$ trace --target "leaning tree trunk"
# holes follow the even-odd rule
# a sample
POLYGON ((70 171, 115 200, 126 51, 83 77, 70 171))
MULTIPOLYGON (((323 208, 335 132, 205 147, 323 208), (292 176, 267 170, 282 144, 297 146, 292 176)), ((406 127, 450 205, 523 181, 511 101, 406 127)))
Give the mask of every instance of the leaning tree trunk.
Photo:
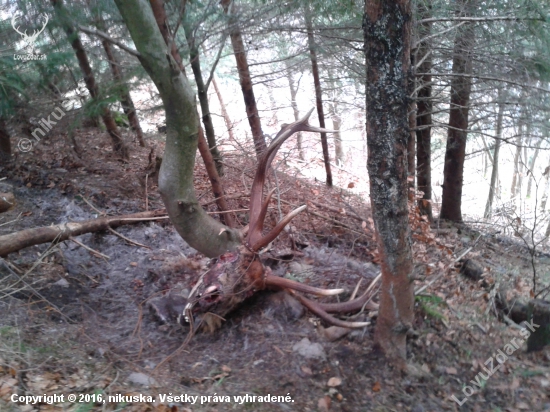
POLYGON ((179 57, 174 42, 164 40, 169 38, 162 1, 152 1, 151 6, 147 0, 116 0, 117 6, 126 24, 140 56, 140 61, 159 91, 166 112, 166 147, 159 175, 159 189, 169 216, 179 234, 192 247, 211 257, 219 256, 229 250, 235 250, 240 244, 240 236, 237 231, 229 228, 210 217, 198 203, 193 185, 193 174, 199 135, 199 122, 193 90, 182 70, 181 60, 177 62, 174 56, 179 57), (167 49, 167 44, 171 44, 171 51, 167 49))
MULTIPOLYGON (((223 161, 221 153, 217 145, 214 128, 209 106, 208 95, 208 90, 203 78, 200 62, 200 57, 198 47, 195 42, 195 38, 187 20, 186 20, 183 25, 189 49, 191 66, 197 87, 198 98, 202 114, 202 119, 206 136, 206 139, 216 166, 217 171, 220 176, 224 175, 223 161)), ((186 15, 183 19, 187 19, 186 15)))
POLYGON ((375 332, 375 343, 387 356, 397 360, 402 367, 406 358, 406 335, 412 326, 414 298, 411 276, 413 265, 407 201, 407 143, 409 138, 408 117, 408 96, 410 91, 407 83, 410 64, 411 17, 411 0, 366 0, 363 24, 367 70, 366 83, 368 166, 373 217, 377 233, 377 240, 382 270, 382 284, 380 292, 380 310, 375 332))
POLYGON ((224 100, 214 75, 211 81, 215 91, 217 97, 219 101, 223 119, 227 129, 229 137, 231 141, 235 141, 235 137, 233 133, 233 124, 228 114, 224 100))
MULTIPOLYGON (((416 178, 418 191, 423 193, 422 198, 418 200, 418 205, 421 215, 426 215, 431 222, 433 220, 432 209, 431 156, 431 138, 432 116, 433 105, 432 98, 432 78, 431 74, 432 68, 431 48, 432 44, 430 40, 424 40, 418 47, 415 61, 419 63, 418 71, 420 74, 417 80, 421 86, 418 91, 416 102, 416 178)), ((418 29, 418 35, 419 41, 431 35, 431 23, 422 23, 418 29)), ((431 5, 425 6, 423 2, 419 2, 419 18, 423 19, 431 17, 431 5)))
MULTIPOLYGON (((54 7, 55 12, 59 19, 75 53, 84 77, 85 83, 92 99, 99 99, 99 89, 96 82, 86 53, 83 47, 81 40, 73 26, 65 8, 62 0, 51 0, 54 7)), ((111 138, 114 152, 125 159, 129 159, 129 150, 126 144, 120 134, 110 111, 106 106, 101 111, 101 116, 107 131, 111 138)))
MULTIPOLYGON (((314 81, 316 100, 316 105, 319 122, 321 128, 325 128, 325 122, 322 98, 322 93, 317 60, 316 47, 310 14, 310 10, 306 9, 305 16, 309 50, 312 68, 312 73, 314 81)), ((329 188, 333 186, 331 166, 330 163, 330 158, 326 133, 321 133, 321 141, 326 174, 326 184, 329 188)))
MULTIPOLYGON (((453 54, 453 63, 450 96, 451 94, 449 121, 444 169, 444 180, 442 194, 442 202, 440 218, 458 222, 462 221, 461 205, 464 167, 468 129, 469 105, 472 82, 470 75, 472 74, 472 56, 475 36, 473 23, 467 23, 457 29, 453 54)), ((465 17, 470 17, 478 0, 460 0, 456 2, 465 17)))
MULTIPOLYGON (((291 106, 293 110, 294 118, 295 121, 299 120, 299 111, 298 106, 296 101, 297 93, 297 88, 294 83, 293 74, 291 69, 289 60, 286 60, 286 74, 289 85, 291 97, 291 106)), ((303 140, 302 134, 300 131, 297 135, 297 145, 299 158, 304 161, 303 140)))
POLYGON ((502 90, 499 86, 498 93, 498 112, 497 117, 496 132, 495 145, 494 152, 492 157, 493 161, 492 162, 493 166, 492 171, 490 185, 488 198, 485 210, 484 217, 487 219, 491 217, 498 177, 498 169, 499 153, 501 144, 503 120, 504 104, 502 100, 502 90))
POLYGON ((144 139, 143 133, 132 98, 131 98, 128 86, 124 82, 122 74, 119 68, 119 64, 116 60, 112 51, 111 45, 109 41, 103 39, 102 42, 103 47, 108 59, 113 77, 121 89, 120 94, 120 102, 124 112, 128 118, 131 127, 134 132, 141 147, 145 147, 146 145, 144 139))
POLYGON ((221 3, 224 9, 225 13, 229 15, 229 25, 230 37, 235 57, 237 67, 248 120, 250 125, 256 152, 258 159, 267 148, 263 132, 254 94, 252 81, 247 60, 246 51, 237 19, 234 16, 229 9, 232 0, 222 0, 221 3))

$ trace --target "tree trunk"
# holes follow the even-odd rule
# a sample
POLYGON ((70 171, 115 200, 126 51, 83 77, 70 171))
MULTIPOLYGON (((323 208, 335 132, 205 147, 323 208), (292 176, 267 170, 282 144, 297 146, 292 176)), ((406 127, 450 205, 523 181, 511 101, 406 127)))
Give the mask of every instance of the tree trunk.
POLYGON ((227 129, 230 140, 235 141, 235 137, 233 133, 233 124, 230 119, 224 102, 223 97, 220 91, 216 80, 214 75, 211 81, 220 104, 223 119, 227 129))
MULTIPOLYGON (((297 94, 297 88, 294 83, 293 74, 291 70, 289 60, 286 60, 286 71, 287 79, 289 83, 290 92, 291 96, 291 106, 293 110, 294 118, 295 121, 299 120, 299 112, 296 100, 297 94)), ((305 160, 303 149, 303 139, 302 134, 300 131, 297 135, 297 144, 299 157, 301 160, 305 160)))
MULTIPOLYGON (((316 48, 311 19, 309 10, 306 9, 305 14, 308 42, 312 67, 312 73, 314 81, 316 100, 316 105, 319 122, 321 128, 325 128, 325 121, 322 100, 322 92, 317 61, 316 48)), ((326 133, 321 133, 321 139, 323 156, 326 172, 326 184, 329 188, 333 186, 327 138, 326 133)))
POLYGON ((337 112, 337 103, 332 103, 331 117, 333 126, 332 129, 336 131, 333 133, 333 137, 335 146, 335 159, 336 163, 339 167, 343 167, 344 163, 344 151, 342 145, 341 135, 340 131, 342 122, 340 117, 337 112))
POLYGON ((183 64, 168 30, 163 0, 151 0, 149 5, 146 0, 116 0, 117 6, 129 30, 137 50, 141 54, 140 61, 159 91, 166 113, 166 147, 159 175, 159 189, 169 215, 177 231, 189 245, 210 257, 218 256, 229 250, 234 250, 240 245, 240 236, 237 231, 230 229, 208 216, 198 203, 193 186, 193 173, 199 137, 199 122, 193 90, 182 70, 183 64))
POLYGON ((410 65, 411 19, 411 0, 366 0, 363 24, 367 71, 366 82, 368 167, 373 218, 377 233, 377 240, 382 270, 382 284, 380 292, 380 310, 375 332, 375 345, 389 357, 398 361, 401 367, 405 366, 407 332, 412 328, 414 299, 411 275, 413 267, 407 200, 407 143, 409 138, 408 115, 408 101, 409 89, 407 82, 410 65))
MULTIPOLYGON (((462 195, 463 176, 468 124, 470 94, 472 85, 471 75, 472 71, 472 55, 475 38, 474 25, 468 22, 457 29, 454 48, 452 73, 456 76, 451 79, 451 94, 449 122, 444 169, 444 178, 440 218, 458 222, 462 221, 461 201, 462 195)), ((463 11, 463 16, 470 17, 478 0, 457 0, 459 12, 463 11)))
MULTIPOLYGON (((221 180, 217 172, 214 159, 207 142, 204 137, 204 133, 199 124, 199 131, 198 148, 205 165, 212 187, 215 200, 216 198, 216 203, 220 211, 228 211, 229 208, 226 202, 225 196, 221 180)), ((232 213, 225 213, 220 215, 220 221, 230 227, 236 227, 232 213)))
MULTIPOLYGON (((120 102, 124 112, 128 118, 131 127, 134 132, 141 147, 146 147, 143 134, 132 98, 131 98, 128 86, 124 82, 122 75, 119 68, 119 64, 116 60, 112 51, 111 44, 106 40, 102 40, 102 44, 108 59, 113 77, 121 88, 120 97, 120 102)), ((104 31, 103 26, 101 29, 104 31)))
POLYGON ((546 207, 550 185, 550 165, 548 165, 545 169, 543 173, 544 181, 544 186, 543 193, 540 206, 540 210, 545 213, 546 207))
POLYGON ((200 62, 200 57, 198 47, 195 42, 192 30, 187 21, 185 21, 183 25, 189 49, 191 66, 197 87, 199 103, 200 103, 204 128, 209 148, 215 163, 216 169, 220 177, 224 175, 223 161, 222 156, 217 146, 214 128, 209 106, 208 95, 208 90, 204 82, 200 62))
POLYGON ((492 158, 492 170, 489 193, 484 215, 483 217, 487 219, 491 217, 494 199, 498 178, 498 168, 499 154, 501 143, 503 120, 504 105, 501 86, 498 90, 498 110, 496 126, 496 135, 494 152, 492 158))
POLYGON ((6 125, 5 121, 0 117, 0 159, 7 158, 11 157, 12 151, 10 137, 6 125))
MULTIPOLYGON (((430 222, 433 221, 432 208, 431 157, 431 133, 433 102, 432 101, 432 76, 430 75, 432 68, 431 48, 432 44, 430 40, 427 40, 418 45, 415 61, 420 63, 418 70, 422 73, 427 73, 416 80, 423 86, 418 89, 416 104, 417 108, 416 117, 416 169, 417 189, 423 193, 422 198, 418 200, 418 205, 421 215, 427 216, 430 222)), ((431 23, 424 23, 418 26, 418 41, 431 35, 432 31, 432 27, 431 23)), ((419 20, 432 17, 431 5, 425 5, 420 1, 418 6, 419 20)))
MULTIPOLYGON (((96 83, 88 58, 78 34, 72 25, 62 0, 51 0, 56 14, 62 23, 65 32, 75 53, 84 77, 85 83, 92 99, 99 99, 99 89, 96 83)), ((107 131, 111 138, 113 146, 113 151, 125 159, 129 159, 129 150, 126 144, 122 138, 114 120, 108 107, 103 107, 101 115, 107 131)))
POLYGON ((511 188, 511 199, 515 199, 517 192, 521 190, 521 181, 520 176, 522 172, 521 161, 522 137, 523 139, 522 132, 523 127, 521 122, 518 129, 518 135, 516 138, 516 150, 514 158, 514 169, 511 188))
MULTIPOLYGON (((529 164, 528 178, 527 193, 527 198, 530 198, 531 196, 532 187, 532 183, 534 179, 534 170, 536 162, 537 159, 540 152, 540 146, 541 146, 544 139, 540 138, 539 138, 538 142, 537 142, 533 156, 530 161, 529 164)), ((529 127, 528 130, 527 134, 531 133, 530 132, 529 127)))
POLYGON ((247 60, 246 51, 239 26, 237 20, 229 10, 231 0, 222 0, 221 3, 224 9, 225 13, 229 15, 229 25, 230 37, 235 57, 237 67, 247 115, 251 130, 257 156, 258 160, 267 148, 255 99, 251 77, 247 60))

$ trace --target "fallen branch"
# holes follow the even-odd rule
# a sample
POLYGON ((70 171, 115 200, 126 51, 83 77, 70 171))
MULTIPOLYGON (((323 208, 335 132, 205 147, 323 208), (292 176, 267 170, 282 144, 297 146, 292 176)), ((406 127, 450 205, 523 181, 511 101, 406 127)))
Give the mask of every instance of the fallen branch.
POLYGON ((165 219, 166 210, 162 209, 157 211, 143 212, 134 214, 110 217, 105 217, 79 222, 70 222, 57 225, 28 229, 2 236, 0 236, 0 256, 4 256, 21 249, 35 245, 54 241, 61 242, 73 237, 87 233, 101 231, 127 224, 150 220, 165 219))

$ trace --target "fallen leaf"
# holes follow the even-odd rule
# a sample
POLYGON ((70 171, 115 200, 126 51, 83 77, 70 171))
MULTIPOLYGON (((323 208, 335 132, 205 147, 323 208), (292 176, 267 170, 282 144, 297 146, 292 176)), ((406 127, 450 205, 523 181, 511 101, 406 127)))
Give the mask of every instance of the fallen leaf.
POLYGON ((301 370, 304 374, 312 376, 311 375, 313 374, 311 368, 307 367, 309 366, 302 365, 301 368, 301 370))
POLYGON ((446 369, 446 373, 452 375, 456 375, 458 373, 456 368, 454 367, 447 367, 446 369))
POLYGON ((356 185, 352 182, 349 182, 347 187, 350 188, 354 188, 355 186, 356 185))
POLYGON ((231 368, 230 367, 226 365, 222 365, 221 370, 223 371, 221 372, 229 373, 231 372, 231 368))
POLYGON ((379 382, 377 382, 379 381, 375 382, 372 388, 373 392, 379 392, 381 390, 381 386, 379 382))

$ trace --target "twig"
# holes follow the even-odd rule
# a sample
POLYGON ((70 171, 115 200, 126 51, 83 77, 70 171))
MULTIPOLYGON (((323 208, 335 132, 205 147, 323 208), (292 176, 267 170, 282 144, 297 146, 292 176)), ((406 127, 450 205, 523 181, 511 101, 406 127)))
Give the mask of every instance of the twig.
POLYGON ((110 259, 110 257, 101 253, 100 252, 93 249, 78 241, 74 238, 73 237, 69 237, 69 239, 90 252, 95 255, 102 257, 106 259, 110 259))
POLYGON ((128 238, 116 231, 110 227, 108 227, 108 230, 117 236, 130 243, 144 248, 150 249, 152 249, 148 246, 132 240, 128 238))
POLYGON ((6 225, 11 224, 9 223, 13 223, 17 221, 18 221, 22 214, 22 212, 20 213, 19 214, 15 220, 10 221, 0 224, 0 227, 6 225))
POLYGON ((99 210, 90 202, 83 196, 81 195, 82 198, 86 204, 87 204, 101 216, 106 216, 106 213, 99 210))

